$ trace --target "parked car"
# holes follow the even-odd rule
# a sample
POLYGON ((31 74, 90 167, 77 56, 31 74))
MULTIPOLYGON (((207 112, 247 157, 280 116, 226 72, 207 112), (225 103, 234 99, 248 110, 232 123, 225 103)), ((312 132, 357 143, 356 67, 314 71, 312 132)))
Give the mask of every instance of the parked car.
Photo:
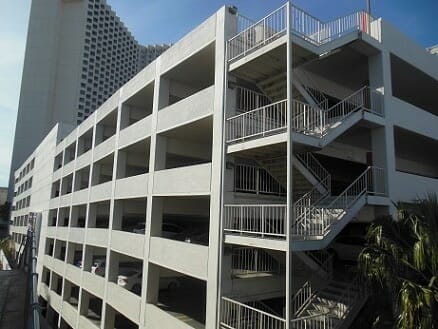
POLYGON ((343 236, 338 236, 328 249, 334 256, 334 258, 339 260, 344 261, 356 262, 360 253, 366 245, 366 240, 363 236, 353 235, 347 235, 343 236))
POLYGON ((195 233, 188 232, 185 234, 184 241, 188 243, 192 243, 204 245, 208 245, 209 241, 209 234, 208 232, 200 233, 199 232, 195 233))
POLYGON ((91 268, 91 273, 101 276, 105 276, 105 272, 106 262, 104 258, 100 259, 99 257, 99 259, 95 259, 91 268))
POLYGON ((130 269, 126 269, 128 270, 122 270, 118 276, 118 282, 117 280, 118 285, 137 294, 141 293, 142 271, 130 269))
POLYGON ((133 233, 141 234, 145 234, 145 223, 138 223, 133 229, 133 233))
POLYGON ((159 290, 164 290, 173 291, 180 287, 180 282, 177 278, 173 277, 161 277, 159 283, 159 290))
MULTIPOLYGON (((179 237, 180 236, 181 236, 185 229, 181 226, 177 224, 164 222, 162 228, 162 237, 165 238, 174 239, 179 237)), ((184 240, 184 238, 183 238, 179 240, 184 240)))
MULTIPOLYGON (((118 285, 137 294, 141 294, 142 271, 138 270, 129 270, 125 272, 122 271, 120 275, 118 275, 118 282, 117 280, 118 285)), ((161 277, 159 283, 159 290, 167 290, 172 291, 180 287, 180 283, 177 278, 173 277, 161 277)))

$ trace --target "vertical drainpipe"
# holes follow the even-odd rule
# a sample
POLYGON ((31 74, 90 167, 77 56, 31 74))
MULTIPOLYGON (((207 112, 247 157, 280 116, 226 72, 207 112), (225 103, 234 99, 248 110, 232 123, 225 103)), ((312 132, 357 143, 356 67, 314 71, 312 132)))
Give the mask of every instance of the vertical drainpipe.
POLYGON ((292 55, 291 32, 291 21, 292 17, 291 12, 292 7, 291 5, 291 1, 288 1, 286 8, 286 27, 287 45, 286 50, 287 62, 287 191, 286 232, 287 238, 286 265, 286 324, 285 328, 289 329, 291 325, 291 311, 292 289, 292 250, 291 227, 293 221, 292 200, 293 193, 292 189, 293 185, 292 178, 292 152, 293 148, 291 123, 292 115, 292 55))

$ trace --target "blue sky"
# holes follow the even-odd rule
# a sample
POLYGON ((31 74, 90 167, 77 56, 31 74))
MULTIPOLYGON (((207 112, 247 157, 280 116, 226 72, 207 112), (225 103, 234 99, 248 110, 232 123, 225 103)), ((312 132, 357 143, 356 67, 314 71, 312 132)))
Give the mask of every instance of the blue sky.
MULTIPOLYGON (((175 42, 222 6, 226 4, 232 4, 238 7, 240 13, 252 19, 260 18, 285 3, 285 0, 232 0, 228 1, 212 0, 107 0, 137 39, 142 44, 175 42)), ((8 182, 9 170, 16 116, 18 104, 28 19, 30 7, 30 0, 0 0, 0 186, 6 186, 8 182)), ((373 17, 382 17, 396 26, 419 44, 426 47, 438 43, 438 0, 372 0, 373 17)), ((365 8, 366 0, 295 0, 294 4, 323 20, 327 20, 365 8)))

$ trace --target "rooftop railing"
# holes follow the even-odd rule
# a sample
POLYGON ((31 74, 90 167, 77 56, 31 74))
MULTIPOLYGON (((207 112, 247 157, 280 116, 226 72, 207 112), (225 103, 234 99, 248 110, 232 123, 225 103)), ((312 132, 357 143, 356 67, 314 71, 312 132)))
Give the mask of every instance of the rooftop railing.
MULTIPOLYGON (((374 19, 365 11, 360 11, 325 22, 324 22, 291 4, 291 31, 292 33, 317 46, 321 45, 342 37, 354 31, 361 31, 366 33, 370 33, 370 27, 371 23, 374 19)), ((242 21, 238 20, 238 33, 228 41, 228 60, 231 61, 244 56, 250 52, 273 41, 286 33, 287 25, 287 3, 260 20, 250 25, 251 20, 247 19, 242 21)))

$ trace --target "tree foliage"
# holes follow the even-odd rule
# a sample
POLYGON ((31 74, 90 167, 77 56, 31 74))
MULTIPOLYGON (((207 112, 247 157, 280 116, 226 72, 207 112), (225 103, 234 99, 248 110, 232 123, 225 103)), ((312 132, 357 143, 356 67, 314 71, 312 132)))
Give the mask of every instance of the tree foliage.
POLYGON ((359 271, 374 292, 386 292, 392 302, 393 313, 396 320, 395 327, 401 329, 429 329, 438 328, 438 200, 436 195, 430 195, 426 198, 418 201, 414 205, 398 207, 398 216, 397 221, 389 216, 379 218, 374 221, 367 232, 367 238, 368 244, 359 257, 359 271))

